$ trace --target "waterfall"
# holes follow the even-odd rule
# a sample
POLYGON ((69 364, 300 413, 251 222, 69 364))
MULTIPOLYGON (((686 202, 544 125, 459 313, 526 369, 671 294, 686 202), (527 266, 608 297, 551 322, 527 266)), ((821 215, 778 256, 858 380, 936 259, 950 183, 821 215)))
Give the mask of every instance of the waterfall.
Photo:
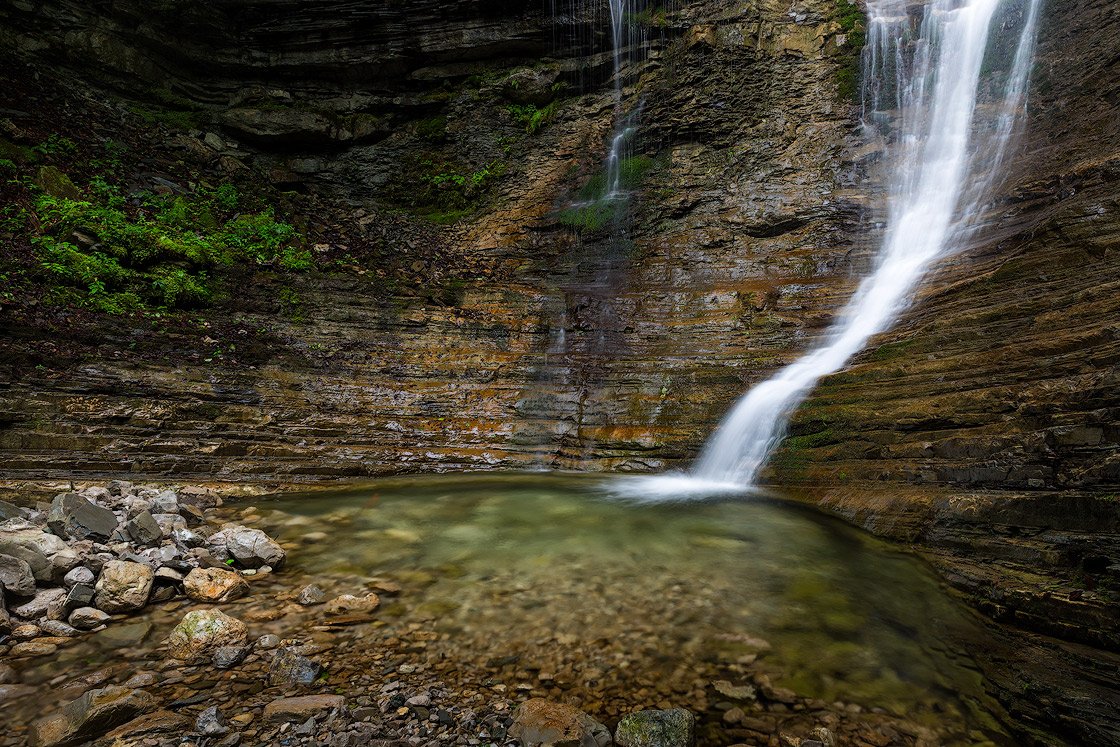
POLYGON ((868 130, 885 129, 890 176, 887 226, 873 271, 863 280, 820 344, 790 365, 748 391, 731 410, 705 446, 691 474, 655 478, 640 487, 645 496, 753 486, 762 466, 783 438, 790 416, 822 377, 840 370, 873 336, 889 328, 933 263, 958 249, 975 225, 1024 106, 1041 0, 927 0, 918 23, 910 16, 913 0, 868 0, 868 42, 864 50, 864 122, 868 130))
POLYGON ((907 9, 910 0, 869 0, 864 89, 865 121, 869 127, 894 115, 896 132, 887 150, 892 170, 886 232, 873 272, 863 280, 820 346, 749 391, 733 408, 705 447, 694 469, 695 477, 711 482, 750 485, 783 436, 790 416, 822 377, 840 370, 875 335, 887 329, 906 306, 914 289, 934 262, 959 248, 981 212, 982 202, 1002 160, 1024 104, 1040 0, 932 0, 926 4, 916 38, 907 9), (1008 68, 1002 76, 981 76, 986 62, 998 62, 999 46, 990 43, 996 25, 993 20, 1001 9, 1020 12, 1020 27, 1008 68), (980 101, 983 81, 994 89, 993 102, 980 101))

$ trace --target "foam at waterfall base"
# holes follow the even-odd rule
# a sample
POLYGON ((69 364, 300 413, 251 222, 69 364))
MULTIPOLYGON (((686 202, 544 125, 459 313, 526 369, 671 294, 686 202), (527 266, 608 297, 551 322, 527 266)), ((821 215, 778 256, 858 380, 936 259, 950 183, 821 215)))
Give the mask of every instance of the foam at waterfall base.
POLYGON ((617 476, 604 483, 602 487, 610 497, 640 503, 666 503, 726 499, 730 497, 742 497, 760 494, 760 489, 741 484, 707 479, 683 472, 672 472, 659 475, 627 476, 617 476))

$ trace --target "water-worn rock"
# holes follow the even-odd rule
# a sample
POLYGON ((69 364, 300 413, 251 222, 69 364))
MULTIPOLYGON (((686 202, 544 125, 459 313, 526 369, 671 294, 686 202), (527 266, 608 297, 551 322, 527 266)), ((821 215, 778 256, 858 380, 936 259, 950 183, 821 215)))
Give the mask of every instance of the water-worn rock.
POLYGON ((21 518, 23 514, 19 507, 5 501, 0 500, 0 521, 5 521, 14 518, 21 518))
POLYGON ((187 717, 165 710, 160 710, 136 718, 109 732, 106 736, 108 740, 114 740, 110 744, 137 744, 132 740, 155 735, 168 734, 180 737, 191 729, 192 723, 187 717))
POLYGON ((275 721, 303 721, 308 718, 332 709, 345 707, 346 699, 340 695, 310 695, 277 699, 267 704, 264 709, 263 715, 266 720, 275 721))
POLYGON ((244 623, 215 609, 189 611, 168 637, 168 652, 173 658, 191 660, 204 655, 209 656, 216 650, 224 646, 241 646, 246 642, 248 633, 244 623))
POLYGON ((50 636, 63 637, 74 637, 80 634, 78 630, 60 620, 49 620, 42 620, 39 626, 44 633, 50 636))
POLYGON ((98 609, 91 607, 81 607, 71 612, 68 621, 71 626, 80 630, 91 630, 102 625, 110 619, 110 615, 98 609))
POLYGON ((139 609, 148 603, 148 596, 152 590, 152 583, 155 579, 155 573, 150 566, 125 560, 110 560, 101 571, 101 577, 97 579, 95 605, 107 612, 128 612, 139 609))
POLYGON ((18 643, 11 647, 10 656, 17 657, 46 656, 56 653, 58 649, 57 645, 48 641, 36 640, 31 640, 18 643))
POLYGON ((37 747, 65 747, 82 743, 95 738, 141 714, 154 710, 157 704, 154 698, 144 691, 112 686, 89 691, 77 699, 66 704, 57 712, 35 722, 31 730, 31 744, 37 747))
POLYGON ((212 546, 224 547, 229 556, 245 567, 256 568, 266 565, 276 568, 282 567, 286 556, 285 551, 262 531, 234 524, 225 524, 220 531, 211 536, 209 541, 212 546))
POLYGON ((249 591, 249 585, 239 573, 227 569, 215 568, 195 568, 184 578, 184 589, 187 596, 191 599, 204 602, 228 602, 246 595, 249 591))
POLYGON ((526 747, 550 746, 563 747, 608 747, 611 743, 611 736, 606 727, 575 707, 538 698, 534 698, 521 704, 516 711, 508 733, 526 747))
POLYGON ((107 541, 116 529, 118 524, 117 517, 111 510, 98 506, 77 493, 63 493, 56 496, 52 502, 48 516, 48 524, 53 532, 61 537, 71 539, 84 539, 88 538, 101 541, 107 541))
POLYGON ((685 709, 676 708, 664 710, 644 710, 626 715, 620 721, 616 729, 614 739, 618 747, 692 747, 695 743, 695 714, 685 709))
POLYGON ((349 595, 341 595, 328 602, 324 609, 325 614, 330 615, 361 614, 369 614, 376 610, 380 603, 379 597, 373 593, 360 597, 349 595))
POLYGON ((309 584, 301 589, 297 596, 295 601, 302 606, 311 606, 323 603, 326 597, 325 592, 318 586, 314 584, 309 584))
POLYGON ((22 596, 28 596, 35 593, 35 579, 30 565, 22 559, 8 555, 0 554, 0 584, 9 592, 22 596))
POLYGON ((297 653, 293 649, 283 648, 276 651, 270 665, 269 680, 273 685, 293 684, 308 685, 313 683, 318 677, 322 669, 321 664, 297 653))
MULTIPOLYGON (((7 610, 4 587, 0 584, 0 637, 8 635, 11 631, 12 626, 10 616, 7 610)), ((2 674, 2 669, 0 669, 0 674, 2 674)), ((4 682, 1 678, 0 682, 4 682)))

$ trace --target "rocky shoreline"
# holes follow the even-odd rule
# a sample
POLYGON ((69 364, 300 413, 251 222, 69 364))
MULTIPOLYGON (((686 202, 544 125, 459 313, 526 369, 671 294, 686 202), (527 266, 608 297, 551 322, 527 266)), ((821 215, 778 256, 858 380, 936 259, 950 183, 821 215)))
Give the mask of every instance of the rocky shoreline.
MULTIPOLYGON (((528 662, 515 638, 541 631, 510 629, 506 657, 495 656, 465 631, 458 637, 438 629, 439 610, 411 618, 401 612, 421 603, 421 591, 434 580, 421 574, 359 578, 319 584, 299 566, 299 545, 328 539, 318 525, 303 524, 299 541, 278 543, 252 524, 274 528, 279 520, 266 509, 225 505, 213 489, 189 486, 170 489, 117 482, 60 494, 50 504, 2 509, 12 515, 0 524, 0 547, 17 554, 3 558, 10 624, 0 635, 1 745, 220 745, 257 744, 407 747, 562 744, 586 747, 688 747, 694 743, 820 747, 826 745, 919 745, 984 743, 984 735, 950 724, 942 731, 879 708, 809 698, 777 683, 755 666, 759 654, 735 655, 735 661, 716 664, 701 656, 689 671, 659 681, 642 670, 641 657, 657 659, 657 652, 627 653, 625 639, 600 650, 579 645, 558 631, 528 648, 538 653, 528 662), (463 665, 469 656, 486 660, 463 665)), ((770 644, 747 637, 747 646, 763 652, 770 644)), ((324 524, 347 519, 328 513, 324 524)))

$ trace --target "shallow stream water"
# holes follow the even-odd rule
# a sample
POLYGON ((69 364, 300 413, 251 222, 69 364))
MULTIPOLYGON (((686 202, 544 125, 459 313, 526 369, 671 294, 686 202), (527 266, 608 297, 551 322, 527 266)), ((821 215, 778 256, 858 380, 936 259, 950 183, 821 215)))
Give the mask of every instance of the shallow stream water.
MULTIPOLYGON (((289 563, 281 574, 253 582, 253 594, 222 609, 249 622, 253 636, 268 632, 291 638, 305 633, 334 652, 333 672, 410 671, 414 663, 466 692, 493 688, 512 700, 532 695, 569 700, 607 721, 632 708, 682 706, 709 713, 708 720, 723 727, 719 714, 745 703, 725 691, 765 675, 775 687, 797 693, 790 712, 815 707, 896 717, 931 731, 936 744, 973 744, 990 739, 1003 741, 981 678, 966 653, 984 642, 983 626, 946 594, 920 562, 848 526, 792 504, 755 495, 647 505, 614 498, 616 485, 601 476, 465 475, 398 479, 256 500, 252 509, 229 506, 231 517, 270 532, 288 547, 289 563), (384 595, 375 624, 326 629, 319 608, 298 606, 290 600, 303 584, 315 582, 330 594, 365 593, 371 582, 400 586, 399 596, 384 595)), ((87 639, 26 670, 25 680, 63 688, 63 680, 116 663, 112 681, 124 681, 133 671, 160 667, 159 644, 190 605, 173 601, 107 629, 117 639, 126 626, 150 626, 122 644, 87 639)), ((254 692, 252 675, 231 675, 234 691, 254 692)), ((185 685, 215 688, 202 670, 185 685)))

